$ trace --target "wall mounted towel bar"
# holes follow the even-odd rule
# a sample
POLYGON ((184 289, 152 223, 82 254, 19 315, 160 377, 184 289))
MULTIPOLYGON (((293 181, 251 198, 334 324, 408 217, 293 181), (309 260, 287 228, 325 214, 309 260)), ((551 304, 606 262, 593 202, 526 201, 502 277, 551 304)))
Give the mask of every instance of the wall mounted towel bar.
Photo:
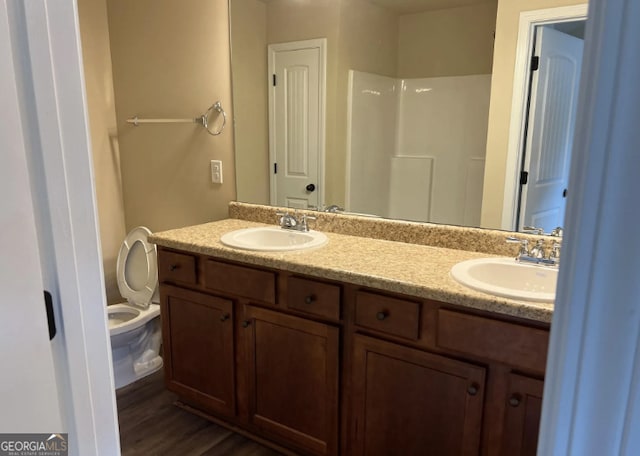
POLYGON ((133 124, 135 127, 143 124, 176 123, 196 123, 201 125, 206 129, 209 134, 216 136, 221 134, 226 124, 226 114, 221 105, 220 101, 216 101, 204 114, 198 117, 194 118, 170 119, 164 119, 160 118, 156 119, 146 119, 135 117, 127 119, 127 123, 133 124), (218 130, 213 130, 209 125, 209 118, 214 112, 217 112, 218 114, 222 114, 223 118, 222 124, 218 130))

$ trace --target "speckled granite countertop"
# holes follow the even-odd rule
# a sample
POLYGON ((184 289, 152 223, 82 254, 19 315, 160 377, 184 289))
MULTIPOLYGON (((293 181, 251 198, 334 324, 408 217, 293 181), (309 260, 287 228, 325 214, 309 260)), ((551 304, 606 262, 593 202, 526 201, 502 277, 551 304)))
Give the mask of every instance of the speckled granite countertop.
POLYGON ((288 252, 260 252, 239 250, 224 246, 219 239, 224 233, 238 229, 259 226, 269 226, 262 223, 236 219, 228 219, 215 222, 156 233, 150 237, 150 241, 162 246, 267 267, 414 296, 541 322, 550 323, 554 304, 526 302, 497 297, 472 290, 457 283, 449 274, 451 267, 461 261, 495 255, 362 237, 326 232, 329 242, 324 246, 316 249, 288 252))

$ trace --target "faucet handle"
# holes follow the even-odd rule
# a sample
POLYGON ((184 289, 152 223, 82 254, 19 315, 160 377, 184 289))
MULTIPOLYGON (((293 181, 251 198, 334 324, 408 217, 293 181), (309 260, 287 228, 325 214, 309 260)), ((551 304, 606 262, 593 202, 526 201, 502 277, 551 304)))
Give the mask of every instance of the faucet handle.
POLYGON ((550 232, 550 236, 558 237, 562 237, 563 235, 563 228, 559 226, 555 228, 550 232))
POLYGON ((344 208, 341 207, 337 205, 334 204, 329 206, 324 209, 324 212, 336 213, 340 212, 344 212, 344 208))
POLYGON ((529 251, 528 247, 529 241, 528 239, 521 239, 514 237, 507 237, 506 240, 507 243, 520 244, 520 248, 518 254, 518 256, 523 256, 521 255, 527 256, 529 255, 529 251))
POLYGON ((543 235, 545 231, 541 228, 530 226, 524 226, 522 229, 523 232, 528 234, 543 235))
POLYGON ((302 232, 303 231, 309 231, 307 220, 315 220, 318 218, 317 217, 309 215, 303 214, 300 219, 300 224, 302 232))
POLYGON ((555 264, 558 264, 560 260, 561 243, 557 241, 553 243, 551 251, 549 255, 549 260, 551 260, 555 262, 555 264))
POLYGON ((544 239, 539 239, 536 243, 534 247, 530 250, 529 254, 531 257, 540 259, 544 258, 544 239))
POLYGON ((282 228, 292 228, 296 226, 298 224, 296 219, 295 216, 290 215, 288 212, 279 212, 275 214, 280 217, 279 219, 279 223, 282 228))

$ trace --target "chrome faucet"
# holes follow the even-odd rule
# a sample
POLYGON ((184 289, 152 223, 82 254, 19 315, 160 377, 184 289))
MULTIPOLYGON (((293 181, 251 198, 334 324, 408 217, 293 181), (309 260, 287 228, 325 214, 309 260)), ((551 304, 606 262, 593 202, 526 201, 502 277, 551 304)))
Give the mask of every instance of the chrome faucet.
POLYGON ((282 229, 294 230, 299 231, 309 231, 308 224, 308 220, 316 220, 316 217, 303 214, 298 217, 296 211, 293 215, 285 212, 283 213, 277 213, 277 216, 279 216, 279 224, 282 229))
POLYGON ((545 231, 541 228, 536 227, 532 226, 525 226, 523 227, 522 228, 522 232, 529 234, 543 235, 545 231))
POLYGON ((520 244, 519 251, 515 259, 519 262, 523 262, 546 266, 558 266, 560 259, 560 242, 554 242, 553 246, 548 255, 545 254, 544 243, 544 239, 539 239, 534 246, 529 251, 529 241, 526 239, 519 239, 515 237, 506 237, 506 243, 516 243, 520 244))
POLYGON ((344 211, 344 208, 334 204, 329 206, 324 209, 324 212, 335 213, 344 211))

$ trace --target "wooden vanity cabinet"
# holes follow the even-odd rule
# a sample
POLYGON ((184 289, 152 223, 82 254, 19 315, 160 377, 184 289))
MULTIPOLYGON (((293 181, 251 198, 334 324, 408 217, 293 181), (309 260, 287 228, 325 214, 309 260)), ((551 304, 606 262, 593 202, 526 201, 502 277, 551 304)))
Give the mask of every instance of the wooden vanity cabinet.
POLYGON ((548 326, 437 302, 208 257, 160 247, 158 255, 166 385, 189 406, 210 417, 297 455, 344 456, 442 455, 525 456, 536 454, 548 336, 548 326))
POLYGON ((158 256, 165 363, 165 382, 168 389, 174 392, 189 406, 214 419, 221 419, 235 427, 301 454, 324 456, 338 455, 339 431, 339 412, 341 285, 220 260, 208 257, 160 248, 158 256))
POLYGON ((247 349, 247 361, 249 393, 249 419, 252 424, 269 434, 278 436, 316 455, 337 455, 338 439, 339 329, 330 325, 292 316, 253 306, 247 306, 244 320, 242 325, 247 349))
POLYGON ((485 382, 485 369, 471 364, 368 337, 356 335, 354 346, 353 373, 353 401, 352 448, 349 454, 361 456, 423 455, 475 455, 479 454, 485 382))
POLYGON ((231 301, 162 283, 161 288, 161 304, 165 382, 167 388, 191 402, 199 404, 209 410, 228 416, 235 416, 235 379, 233 315, 235 310, 231 301))
POLYGON ((518 455, 525 456, 536 456, 538 436, 542 405, 543 382, 544 381, 513 373, 509 377, 509 385, 507 394, 505 398, 507 406, 504 413, 504 426, 503 430, 500 456, 518 455))

